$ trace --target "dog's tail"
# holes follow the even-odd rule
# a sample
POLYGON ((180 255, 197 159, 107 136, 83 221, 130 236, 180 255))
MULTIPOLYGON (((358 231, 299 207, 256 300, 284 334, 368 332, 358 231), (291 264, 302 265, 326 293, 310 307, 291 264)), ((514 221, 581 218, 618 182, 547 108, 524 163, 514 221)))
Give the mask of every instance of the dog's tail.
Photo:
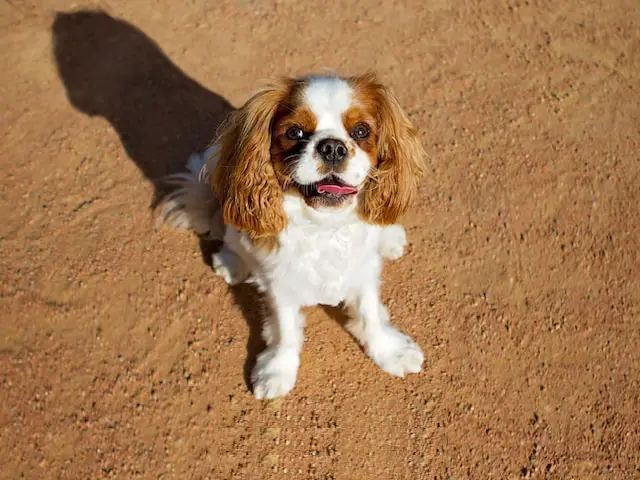
POLYGON ((156 221, 156 228, 164 223, 176 229, 192 230, 199 235, 218 240, 222 240, 224 236, 224 225, 220 203, 214 195, 208 182, 208 177, 217 160, 217 145, 212 145, 203 152, 191 154, 187 163, 188 172, 170 175, 162 179, 162 184, 171 189, 159 202, 159 214, 156 221))

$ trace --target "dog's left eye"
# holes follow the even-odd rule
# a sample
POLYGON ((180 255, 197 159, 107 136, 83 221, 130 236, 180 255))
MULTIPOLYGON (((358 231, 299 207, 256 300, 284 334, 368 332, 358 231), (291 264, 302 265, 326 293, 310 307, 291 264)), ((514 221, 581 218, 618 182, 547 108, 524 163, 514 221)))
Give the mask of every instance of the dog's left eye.
POLYGON ((290 140, 294 140, 296 141, 301 140, 304 136, 304 132, 300 127, 294 126, 295 127, 291 127, 286 131, 286 135, 290 140))
POLYGON ((370 130, 366 123, 358 123, 351 131, 351 137, 357 140, 364 139, 368 137, 370 133, 370 130))

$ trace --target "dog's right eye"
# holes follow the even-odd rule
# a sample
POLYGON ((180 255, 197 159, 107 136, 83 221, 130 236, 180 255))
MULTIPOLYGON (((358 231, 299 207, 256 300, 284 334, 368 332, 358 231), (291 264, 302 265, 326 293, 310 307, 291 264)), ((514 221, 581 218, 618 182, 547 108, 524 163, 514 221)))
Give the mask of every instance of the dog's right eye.
POLYGON ((286 136, 291 140, 298 141, 304 138, 304 132, 300 127, 294 126, 295 127, 290 127, 286 132, 286 136))

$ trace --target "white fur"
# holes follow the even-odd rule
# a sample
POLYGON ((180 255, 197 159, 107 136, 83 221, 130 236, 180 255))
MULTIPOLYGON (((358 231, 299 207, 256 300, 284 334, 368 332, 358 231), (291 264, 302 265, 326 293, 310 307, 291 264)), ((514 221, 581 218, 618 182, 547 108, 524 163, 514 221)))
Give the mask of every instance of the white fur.
MULTIPOLYGON (((402 256, 406 243, 405 229, 400 225, 382 227, 362 222, 356 214, 356 198, 337 209, 313 210, 300 197, 286 194, 283 207, 288 220, 288 227, 278 235, 278 248, 268 252, 256 247, 247 234, 229 225, 224 227, 224 248, 213 256, 213 269, 229 283, 255 282, 268 301, 271 311, 265 322, 263 335, 268 347, 259 355, 251 377, 256 398, 272 398, 287 394, 295 385, 303 339, 304 318, 300 311, 302 307, 323 304, 335 306, 344 304, 351 316, 348 328, 374 362, 387 373, 399 376, 420 371, 424 357, 417 344, 390 324, 388 312, 380 300, 379 287, 383 258, 396 259, 402 256)), ((299 183, 310 183, 321 179, 314 154, 317 141, 330 135, 351 143, 355 150, 342 177, 350 185, 359 185, 364 181, 370 167, 368 156, 353 143, 342 125, 341 115, 353 101, 350 87, 342 80, 335 78, 318 78, 311 81, 305 94, 306 101, 320 122, 310 144, 304 153, 295 174, 299 183)), ((203 175, 193 176, 181 184, 180 193, 170 197, 172 211, 182 219, 177 225, 197 227, 202 231, 221 231, 208 223, 195 199, 208 205, 214 198, 209 188, 202 189, 203 175), (211 198, 202 200, 203 191, 211 198)), ((216 161, 215 148, 200 157, 202 172, 214 170, 216 161), (203 158, 209 159, 205 166, 203 158)))
POLYGON ((224 235, 224 225, 220 204, 212 194, 206 182, 209 174, 213 167, 207 162, 215 162, 218 146, 214 144, 201 153, 193 153, 189 158, 187 164, 188 173, 175 174, 164 178, 164 184, 175 187, 173 191, 163 198, 162 206, 156 221, 156 227, 163 223, 167 224, 176 229, 192 230, 198 234, 221 240, 224 235))
MULTIPOLYGON (((309 83, 304 93, 304 98, 306 103, 312 110, 316 116, 319 128, 326 128, 321 123, 328 117, 330 118, 345 111, 352 105, 353 99, 353 90, 346 81, 340 78, 331 76, 320 76, 316 77, 310 77, 309 83)), ((340 119, 338 118, 339 125, 342 125, 340 119)))
POLYGON ((383 230, 379 249, 379 253, 385 258, 391 260, 395 260, 399 258, 404 254, 404 250, 407 242, 405 229, 400 225, 391 225, 383 230))

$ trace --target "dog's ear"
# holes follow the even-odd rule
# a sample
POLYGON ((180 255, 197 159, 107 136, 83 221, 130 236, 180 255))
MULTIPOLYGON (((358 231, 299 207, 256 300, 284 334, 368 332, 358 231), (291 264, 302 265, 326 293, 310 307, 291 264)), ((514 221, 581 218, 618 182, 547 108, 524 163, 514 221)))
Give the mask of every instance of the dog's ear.
POLYGON ((254 239, 275 236, 286 227, 287 221, 283 208, 284 191, 277 179, 270 155, 272 121, 279 105, 287 96, 292 84, 290 79, 283 78, 273 82, 255 94, 239 109, 230 116, 218 140, 220 147, 216 169, 211 177, 212 186, 222 206, 225 223, 247 232, 254 239))
POLYGON ((378 129, 377 144, 377 166, 372 172, 370 180, 364 186, 360 207, 361 216, 368 222, 383 225, 393 224, 406 212, 417 196, 419 182, 424 170, 425 152, 417 131, 402 109, 395 95, 376 80, 372 73, 354 78, 354 83, 367 92, 367 96, 375 102, 378 129))

